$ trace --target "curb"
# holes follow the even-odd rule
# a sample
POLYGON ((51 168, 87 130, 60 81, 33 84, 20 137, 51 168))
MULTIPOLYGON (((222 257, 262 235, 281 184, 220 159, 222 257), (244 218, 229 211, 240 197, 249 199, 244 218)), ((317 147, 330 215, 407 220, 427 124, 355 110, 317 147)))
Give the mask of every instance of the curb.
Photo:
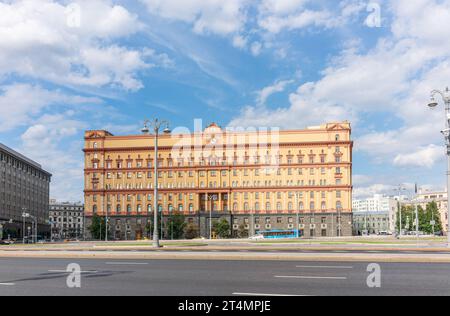
POLYGON ((47 252, 43 251, 39 252, 6 252, 0 251, 0 258, 47 259, 104 259, 127 260, 189 260, 230 261, 292 261, 329 262, 368 262, 391 263, 450 263, 450 256, 429 256, 425 255, 421 256, 413 255, 391 255, 387 256, 366 254, 362 255, 347 255, 343 254, 331 255, 327 254, 323 255, 319 254, 247 254, 195 253, 166 253, 162 252, 148 253, 132 253, 122 252, 108 253, 86 252, 47 252))

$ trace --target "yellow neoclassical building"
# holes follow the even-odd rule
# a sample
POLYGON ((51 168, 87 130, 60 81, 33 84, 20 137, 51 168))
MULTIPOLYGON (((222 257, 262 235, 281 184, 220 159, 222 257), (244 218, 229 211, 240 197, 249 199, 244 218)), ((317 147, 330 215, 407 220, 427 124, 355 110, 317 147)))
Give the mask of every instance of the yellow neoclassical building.
POLYGON ((187 222, 197 226, 200 236, 209 237, 209 223, 224 218, 229 221, 233 236, 245 236, 264 231, 285 230, 299 230, 299 234, 304 237, 325 236, 348 236, 352 234, 352 152, 351 127, 349 122, 336 122, 300 130, 247 130, 223 129, 214 124, 199 132, 166 133, 159 136, 158 157, 154 157, 155 135, 113 136, 110 132, 99 130, 85 132, 85 205, 88 228, 93 214, 109 217, 111 239, 138 239, 148 234, 146 227, 152 220, 154 200, 154 164, 158 162, 159 170, 158 178, 159 188, 158 207, 163 216, 163 237, 167 237, 166 220, 175 212, 184 214, 187 222))

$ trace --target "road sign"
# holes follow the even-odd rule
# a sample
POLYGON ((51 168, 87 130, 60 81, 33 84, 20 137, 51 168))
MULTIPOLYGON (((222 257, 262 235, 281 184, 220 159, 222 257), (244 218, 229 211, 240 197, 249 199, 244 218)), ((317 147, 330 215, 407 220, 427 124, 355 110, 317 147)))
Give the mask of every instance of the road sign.
POLYGON ((435 222, 434 220, 430 222, 430 224, 431 226, 435 226, 436 224, 436 220, 435 222))

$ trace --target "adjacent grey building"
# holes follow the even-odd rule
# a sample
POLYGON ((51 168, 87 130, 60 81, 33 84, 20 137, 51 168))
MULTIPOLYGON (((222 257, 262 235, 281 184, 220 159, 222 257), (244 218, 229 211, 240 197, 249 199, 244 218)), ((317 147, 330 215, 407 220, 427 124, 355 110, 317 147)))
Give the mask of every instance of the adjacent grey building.
POLYGON ((49 221, 51 225, 53 237, 53 240, 64 239, 79 239, 83 238, 84 234, 84 205, 80 203, 71 203, 67 202, 63 203, 59 203, 52 200, 50 204, 49 217, 49 221))
POLYGON ((381 232, 392 233, 390 222, 390 215, 389 211, 368 211, 364 212, 353 212, 353 223, 354 235, 358 236, 362 235, 366 232, 369 234, 378 234, 381 232))
MULTIPOLYGON (((9 237, 14 238, 22 238, 24 234, 22 213, 26 212, 37 219, 38 225, 38 236, 50 236, 50 226, 48 225, 49 195, 51 177, 50 173, 42 169, 41 165, 6 146, 0 143, 0 238, 5 239, 9 237)), ((32 225, 32 219, 28 218, 25 223, 25 236, 29 236, 32 225)))

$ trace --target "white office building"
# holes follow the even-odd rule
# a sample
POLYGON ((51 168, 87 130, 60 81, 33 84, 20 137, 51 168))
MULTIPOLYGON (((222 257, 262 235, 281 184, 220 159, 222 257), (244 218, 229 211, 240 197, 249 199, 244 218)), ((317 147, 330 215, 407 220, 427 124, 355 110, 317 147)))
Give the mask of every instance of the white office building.
MULTIPOLYGON (((396 232, 395 231, 396 214, 398 209, 398 198, 385 196, 386 195, 376 194, 372 198, 353 200, 352 204, 354 216, 356 218, 360 215, 364 215, 365 222, 373 220, 379 221, 380 215, 388 214, 389 218, 388 232, 392 233, 396 232)), ((383 225, 383 230, 387 227, 383 225)), ((403 197, 400 199, 403 200, 403 197)), ((379 231, 380 229, 376 230, 379 231)))

